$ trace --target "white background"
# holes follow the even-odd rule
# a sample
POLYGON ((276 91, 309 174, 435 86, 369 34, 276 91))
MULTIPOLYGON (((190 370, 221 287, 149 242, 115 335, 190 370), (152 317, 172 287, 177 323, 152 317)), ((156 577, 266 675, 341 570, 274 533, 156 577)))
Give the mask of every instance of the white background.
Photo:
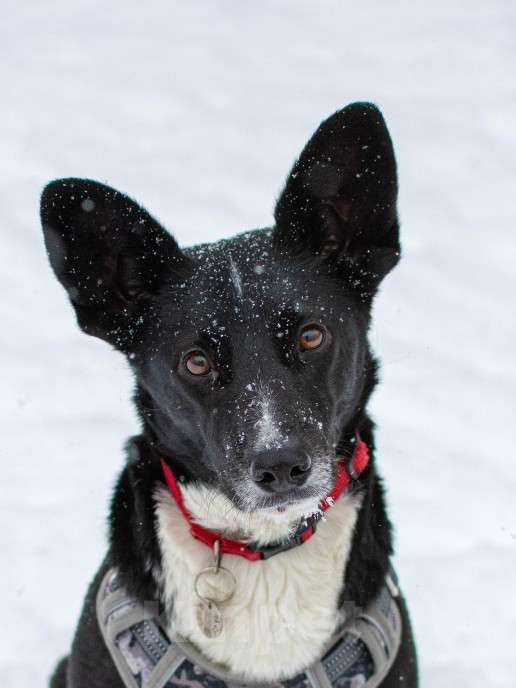
POLYGON ((321 119, 354 99, 372 100, 382 108, 392 132, 399 162, 404 259, 386 282, 376 305, 372 342, 383 362, 382 384, 371 405, 378 424, 379 460, 397 533, 397 568, 411 607, 420 654, 423 688, 514 686, 516 525, 515 510, 515 244, 516 162, 515 5, 513 1, 394 0, 387 2, 167 0, 124 1, 6 0, 0 16, 0 293, 1 439, 0 444, 1 684, 8 687, 44 686, 54 661, 67 650, 87 585, 105 552, 107 500, 123 458, 121 444, 138 428, 129 400, 132 385, 125 361, 104 344, 80 333, 64 294, 48 267, 38 222, 38 195, 48 179, 70 175, 96 177, 134 196, 160 218, 183 245, 230 235, 240 230, 270 224, 273 205, 289 167, 321 119))

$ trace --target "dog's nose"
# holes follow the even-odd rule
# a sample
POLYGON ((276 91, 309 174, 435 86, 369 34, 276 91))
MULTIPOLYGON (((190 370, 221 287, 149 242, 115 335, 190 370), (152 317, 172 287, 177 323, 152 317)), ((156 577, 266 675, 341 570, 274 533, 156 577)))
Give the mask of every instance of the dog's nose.
POLYGON ((311 470, 311 459, 298 450, 287 448, 263 451, 256 455, 251 465, 250 472, 252 480, 263 490, 270 493, 280 493, 287 492, 295 486, 301 486, 306 482, 311 470))

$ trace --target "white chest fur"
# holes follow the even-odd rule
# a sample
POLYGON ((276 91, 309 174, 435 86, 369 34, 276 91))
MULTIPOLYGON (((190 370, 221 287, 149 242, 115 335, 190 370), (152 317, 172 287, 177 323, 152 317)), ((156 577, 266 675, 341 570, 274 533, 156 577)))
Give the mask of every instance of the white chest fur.
MULTIPOLYGON (((187 523, 167 491, 161 488, 156 491, 156 505, 158 534, 163 560, 163 586, 166 604, 173 608, 170 634, 188 638, 210 659, 224 666, 247 681, 274 681, 297 673, 317 659, 340 619, 337 610, 337 602, 349 553, 359 502, 344 495, 326 514, 325 520, 319 523, 317 533, 303 545, 260 562, 251 562, 241 557, 225 555, 221 563, 235 575, 238 585, 232 599, 220 606, 223 615, 224 627, 221 637, 209 639, 199 629, 196 617, 197 598, 194 589, 195 576, 205 567, 213 564, 213 555, 209 548, 192 537, 187 523)), ((201 524, 234 537, 246 530, 263 543, 277 540, 292 524, 284 517, 256 518, 235 510, 222 495, 211 493, 201 487, 189 486, 182 491, 187 507, 201 524)), ((297 519, 298 515, 292 514, 291 519, 297 519)))

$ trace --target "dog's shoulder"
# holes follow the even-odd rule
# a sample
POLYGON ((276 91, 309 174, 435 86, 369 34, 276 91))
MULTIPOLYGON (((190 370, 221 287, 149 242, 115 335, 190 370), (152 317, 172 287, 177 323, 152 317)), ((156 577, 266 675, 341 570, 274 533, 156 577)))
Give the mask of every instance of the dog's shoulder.
POLYGON ((66 662, 66 677, 69 683, 57 684, 55 688, 64 688, 69 685, 74 686, 87 686, 91 688, 124 688, 124 685, 113 662, 110 654, 102 636, 98 622, 96 608, 97 594, 102 581, 110 567, 109 557, 106 557, 95 576, 86 595, 82 611, 72 646, 70 656, 66 662))

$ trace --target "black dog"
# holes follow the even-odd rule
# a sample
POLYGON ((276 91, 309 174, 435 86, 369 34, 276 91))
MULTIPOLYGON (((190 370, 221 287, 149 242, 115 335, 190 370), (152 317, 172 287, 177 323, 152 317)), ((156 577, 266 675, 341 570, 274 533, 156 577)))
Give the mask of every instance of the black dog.
POLYGON ((67 178, 50 183, 43 194, 40 214, 51 265, 70 298, 82 330, 105 340, 127 356, 136 380, 135 400, 143 432, 128 443, 128 462, 120 477, 112 502, 109 551, 88 594, 70 656, 60 663, 50 684, 55 688, 105 688, 125 686, 204 685, 220 688, 226 684, 262 682, 295 686, 417 686, 417 668, 409 618, 390 566, 391 530, 373 457, 373 428, 365 407, 376 381, 376 364, 367 342, 372 300, 380 282, 399 260, 396 165, 390 137, 380 112, 370 104, 356 103, 324 120, 296 163, 276 206, 274 228, 249 232, 230 240, 183 250, 150 215, 127 196, 94 181, 67 178))

